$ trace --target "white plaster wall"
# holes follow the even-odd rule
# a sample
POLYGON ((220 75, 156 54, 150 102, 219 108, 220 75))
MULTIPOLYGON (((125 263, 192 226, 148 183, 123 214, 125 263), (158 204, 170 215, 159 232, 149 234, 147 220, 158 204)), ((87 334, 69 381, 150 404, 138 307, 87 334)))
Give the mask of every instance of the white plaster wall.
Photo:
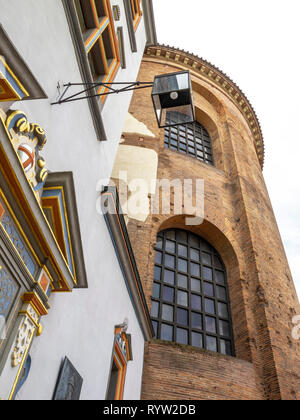
POLYGON ((126 316, 129 321, 128 333, 132 334, 132 343, 133 361, 128 362, 128 367, 124 392, 124 399, 139 399, 142 376, 144 340, 133 309, 128 298, 128 294, 125 284, 121 279, 120 270, 109 235, 103 219, 99 219, 91 234, 90 240, 94 243, 93 239, 97 238, 99 245, 97 249, 99 263, 94 253, 94 266, 88 270, 89 288, 84 290, 75 290, 71 293, 65 294, 58 293, 52 295, 50 300, 51 308, 48 315, 41 320, 45 330, 40 337, 36 337, 30 351, 32 362, 31 370, 28 378, 18 395, 20 399, 48 400, 52 398, 59 371, 60 363, 66 354, 83 378, 83 385, 80 399, 105 399, 113 346, 113 338, 114 326, 122 322, 126 316))
MULTIPOLYGON (((78 82, 81 78, 63 6, 60 0, 0 0, 1 22, 13 43, 47 94, 49 99, 15 103, 13 108, 25 110, 30 122, 38 122, 46 131, 48 141, 42 154, 50 171, 73 171, 82 240, 89 288, 85 290, 75 290, 69 294, 56 294, 51 297, 51 308, 48 315, 42 319, 44 330, 43 335, 35 339, 30 353, 32 357, 32 368, 28 379, 19 394, 20 399, 51 399, 61 360, 67 355, 83 377, 82 399, 104 399, 112 351, 114 325, 123 322, 125 315, 129 320, 128 333, 132 334, 132 340, 134 361, 129 363, 124 397, 131 399, 139 398, 140 392, 143 357, 143 340, 104 220, 96 213, 96 184, 99 179, 109 178, 130 100, 131 94, 112 95, 106 101, 102 114, 109 141, 105 142, 97 141, 87 101, 79 101, 67 104, 51 106, 50 102, 55 99, 57 81, 78 82)), ((115 81, 135 80, 145 43, 145 33, 142 21, 137 31, 137 40, 139 52, 133 55, 130 49, 123 1, 120 0, 126 46, 127 70, 119 70, 115 81)))
POLYGON ((126 117, 125 123, 123 128, 123 132, 126 133, 137 133, 141 135, 142 136, 155 137, 155 136, 147 127, 144 123, 137 120, 132 114, 128 113, 126 117))
POLYGON ((156 185, 158 162, 158 155, 154 150, 140 147, 120 144, 119 146, 111 177, 125 183, 119 186, 120 197, 122 208, 128 217, 140 221, 145 222, 150 212, 150 195, 154 195, 156 190, 156 185), (128 197, 122 197, 125 188, 128 189, 128 197), (134 166, 131 162, 135 162, 134 166))

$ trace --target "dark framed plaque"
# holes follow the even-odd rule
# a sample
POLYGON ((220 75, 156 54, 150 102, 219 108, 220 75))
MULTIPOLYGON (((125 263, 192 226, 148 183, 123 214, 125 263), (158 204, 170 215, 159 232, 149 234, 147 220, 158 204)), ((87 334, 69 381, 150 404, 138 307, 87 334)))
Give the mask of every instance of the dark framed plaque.
POLYGON ((83 379, 67 357, 65 357, 59 374, 54 394, 53 400, 79 400, 83 379))

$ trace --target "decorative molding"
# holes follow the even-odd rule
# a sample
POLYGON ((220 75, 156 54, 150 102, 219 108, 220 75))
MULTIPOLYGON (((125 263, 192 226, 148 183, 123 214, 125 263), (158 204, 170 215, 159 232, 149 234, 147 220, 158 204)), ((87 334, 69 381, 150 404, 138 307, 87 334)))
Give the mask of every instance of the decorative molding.
POLYGON ((108 383, 108 387, 106 397, 107 400, 122 400, 123 396, 125 380, 128 362, 132 360, 131 335, 126 333, 128 326, 128 321, 126 317, 122 324, 115 326, 114 337, 114 342, 112 358, 110 372, 110 377, 108 383), (112 381, 112 375, 114 369, 117 369, 117 382, 112 381))
POLYGON ((22 297, 23 302, 26 303, 30 303, 31 305, 34 309, 38 316, 43 316, 48 314, 49 305, 47 305, 48 307, 48 308, 47 308, 37 294, 38 293, 32 292, 25 292, 23 296, 22 297))
POLYGON ((49 298, 51 291, 51 285, 53 282, 49 273, 45 265, 42 268, 41 266, 40 272, 38 278, 38 284, 42 293, 42 297, 45 298, 46 296, 46 299, 49 298))
POLYGON ((11 243, 11 245, 14 250, 18 255, 22 262, 33 279, 38 270, 38 263, 31 250, 25 235, 22 229, 14 215, 1 189, 0 190, 0 202, 2 210, 0 220, 0 225, 3 229, 7 237, 11 243))
MULTIPOLYGON (((6 33, 2 25, 0 23, 0 56, 2 56, 2 62, 4 60, 8 78, 6 78, 10 85, 15 87, 17 91, 15 97, 5 99, 5 101, 14 100, 12 101, 23 99, 21 100, 48 98, 47 96, 18 52, 6 33)), ((0 87, 0 99, 1 101, 1 96, 5 90, 0 82, 2 89, 0 87)))
POLYGON ((115 326, 115 342, 118 346, 123 356, 126 363, 131 360, 133 360, 132 353, 131 339, 131 335, 127 334, 128 326, 128 318, 125 318, 123 323, 119 325, 115 326))
POLYGON ((121 67, 123 69, 127 68, 126 67, 126 59, 124 42, 123 29, 123 27, 118 27, 117 30, 117 36, 118 42, 120 59, 121 67))
POLYGON ((31 342, 34 333, 39 326, 38 322, 39 316, 30 304, 24 304, 20 313, 24 315, 19 327, 16 338, 14 347, 11 358, 12 358, 12 367, 16 367, 20 365, 23 361, 31 342))
POLYGON ((64 188, 59 185, 52 187, 48 186, 44 188, 42 199, 42 205, 46 215, 50 223, 57 241, 60 247, 76 284, 76 273, 73 254, 68 217, 66 209, 66 205, 64 188))
POLYGON ((18 222, 24 233, 27 244, 41 266, 45 265, 53 282, 53 290, 62 292, 67 291, 71 291, 74 285, 73 277, 54 236, 35 192, 31 184, 28 180, 25 172, 11 140, 11 136, 6 127, 2 113, 0 111, 0 174, 1 188, 18 222))
POLYGON ((150 341, 154 334, 152 325, 142 286, 135 260, 123 215, 116 188, 108 186, 110 187, 105 187, 103 192, 101 195, 101 207, 116 253, 128 292, 133 304, 134 309, 139 323, 144 336, 147 341, 150 341))
POLYGON ((47 141, 45 131, 37 123, 29 123, 26 115, 23 111, 13 110, 9 110, 6 114, 2 111, 5 122, 5 126, 10 136, 10 139, 19 158, 25 172, 27 178, 36 193, 37 198, 40 200, 43 187, 47 177, 48 173, 45 160, 40 156, 40 152, 43 148, 47 141))
POLYGON ((247 123, 253 136, 254 144, 261 167, 263 168, 264 160, 264 144, 263 137, 259 121, 251 104, 247 98, 237 85, 226 75, 220 70, 205 60, 185 51, 181 50, 165 45, 151 45, 146 48, 145 53, 145 59, 149 58, 158 60, 164 62, 169 62, 189 69, 192 73, 213 83, 232 100, 244 116, 247 123))
POLYGON ((142 8, 145 26, 147 39, 147 45, 156 45, 157 43, 157 37, 155 23, 153 4, 153 0, 142 0, 142 8))
POLYGON ((127 23, 129 38, 130 39, 131 51, 135 53, 136 51, 137 53, 137 45, 134 26, 132 15, 131 4, 131 0, 123 0, 124 4, 125 11, 127 23))
MULTIPOLYGON (((89 84, 94 82, 91 72, 89 63, 84 44, 84 40, 82 34, 81 29, 74 2, 74 0, 62 0, 70 30, 81 74, 83 82, 89 84)), ((97 137, 99 141, 103 141, 107 140, 107 138, 101 114, 100 108, 101 106, 96 97, 91 97, 93 98, 88 98, 88 102, 93 121, 94 126, 97 137)), ((91 91, 91 93, 96 94, 96 90, 94 87, 91 91)))
MULTIPOLYGON (((10 275, 8 271, 4 265, 3 261, 0 261, 1 265, 0 272, 0 317, 3 317, 6 321, 8 317, 9 313, 15 302, 19 290, 19 286, 14 278, 10 275)), ((0 325, 0 341, 2 337, 2 325, 0 325)))
POLYGON ((120 14, 121 16, 120 7, 119 5, 115 5, 112 7, 114 19, 116 21, 120 21, 120 14))
POLYGON ((88 287, 80 230, 79 218, 78 215, 74 182, 72 172, 54 172, 50 173, 45 184, 42 199, 42 206, 47 218, 72 274, 73 275, 74 287, 83 288, 88 287))
POLYGON ((8 65, 5 60, 3 56, 0 56, 0 101, 12 101, 21 100, 30 95, 25 88, 8 65))
POLYGON ((127 353, 126 345, 127 343, 126 337, 121 333, 117 334, 116 335, 116 342, 126 361, 128 360, 127 353))

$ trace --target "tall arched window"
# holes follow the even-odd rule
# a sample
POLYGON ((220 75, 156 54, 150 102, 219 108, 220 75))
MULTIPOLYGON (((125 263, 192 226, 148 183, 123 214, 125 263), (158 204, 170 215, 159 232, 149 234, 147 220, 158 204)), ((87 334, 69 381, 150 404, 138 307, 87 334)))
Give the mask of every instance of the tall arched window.
MULTIPOLYGON (((204 127, 198 122, 194 122, 183 125, 179 125, 165 128, 165 133, 164 142, 165 148, 169 148, 176 151, 183 153, 196 158, 206 163, 213 165, 213 159, 211 143, 210 137, 208 133, 204 127)), ((171 124, 172 120, 167 122, 171 124)))
POLYGON ((159 233, 157 237, 155 256, 154 281, 153 285, 152 298, 151 316, 156 338, 194 346, 228 355, 234 355, 234 350, 229 301, 225 267, 217 251, 207 242, 198 236, 187 231, 176 229, 170 229, 159 233))

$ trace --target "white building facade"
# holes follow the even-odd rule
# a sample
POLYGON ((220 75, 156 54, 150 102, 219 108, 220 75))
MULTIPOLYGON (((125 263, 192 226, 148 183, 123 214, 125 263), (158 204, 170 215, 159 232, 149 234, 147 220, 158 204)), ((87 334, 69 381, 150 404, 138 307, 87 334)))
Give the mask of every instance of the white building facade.
POLYGON ((0 359, 0 399, 140 399, 145 340, 151 339, 153 331, 125 225, 115 189, 103 188, 110 176, 133 91, 97 96, 111 91, 111 82, 135 82, 145 46, 156 42, 152 0, 25 0, 0 0, 1 19, 0 36, 1 73, 0 84, 0 150, 0 314, 1 324, 0 359), (81 96, 89 98, 56 104, 68 83, 78 84, 69 88, 64 99, 88 88, 81 96), (107 85, 94 85, 101 82, 107 85))

